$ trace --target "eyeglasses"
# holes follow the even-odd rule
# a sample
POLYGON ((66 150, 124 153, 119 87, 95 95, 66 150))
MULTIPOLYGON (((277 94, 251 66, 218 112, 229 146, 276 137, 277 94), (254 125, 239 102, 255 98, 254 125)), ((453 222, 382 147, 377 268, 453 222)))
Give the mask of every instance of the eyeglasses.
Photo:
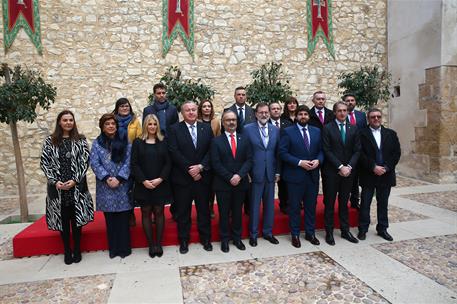
POLYGON ((380 115, 373 115, 368 118, 372 119, 380 119, 383 117, 380 115))

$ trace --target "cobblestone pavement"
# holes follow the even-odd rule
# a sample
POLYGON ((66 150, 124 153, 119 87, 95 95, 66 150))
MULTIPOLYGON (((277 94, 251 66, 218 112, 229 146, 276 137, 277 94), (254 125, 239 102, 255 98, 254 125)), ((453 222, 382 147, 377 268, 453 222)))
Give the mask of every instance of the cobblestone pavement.
POLYGON ((19 199, 15 197, 10 197, 12 198, 0 198, 0 215, 8 215, 12 213, 16 210, 19 209, 19 199))
POLYGON ((406 177, 398 176, 397 174, 396 181, 396 187, 409 187, 416 186, 429 185, 432 183, 427 183, 427 182, 414 179, 406 177))
POLYGON ((181 279, 183 290, 184 303, 335 303, 387 303, 385 299, 322 252, 316 252, 271 258, 247 260, 238 262, 184 267, 180 268, 181 279))
POLYGON ((405 195, 401 196, 401 197, 427 204, 432 205, 436 207, 447 209, 452 211, 457 212, 457 191, 448 191, 446 192, 420 193, 418 194, 405 195))
POLYGON ((13 259, 13 249, 12 240, 13 239, 9 238, 3 241, 2 241, 0 237, 0 260, 8 260, 13 259))
MULTIPOLYGON (((404 222, 425 219, 429 218, 428 217, 417 213, 391 205, 388 209, 388 215, 390 224, 391 223, 404 222)), ((370 211, 370 215, 372 225, 377 223, 377 218, 376 201, 374 200, 371 206, 370 211)))
POLYGON ((107 303, 113 284, 115 277, 114 273, 109 275, 100 275, 68 278, 33 282, 2 285, 0 289, 0 303, 92 303, 96 304, 103 303, 107 303))
POLYGON ((373 247, 384 253, 442 285, 443 285, 457 292, 457 235, 447 235, 434 237, 409 240, 375 245, 373 247))

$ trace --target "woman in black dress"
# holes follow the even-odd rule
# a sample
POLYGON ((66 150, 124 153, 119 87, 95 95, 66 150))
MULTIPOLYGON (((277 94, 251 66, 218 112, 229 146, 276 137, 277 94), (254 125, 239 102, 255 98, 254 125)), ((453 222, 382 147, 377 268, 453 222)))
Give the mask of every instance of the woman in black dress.
POLYGON ((285 120, 290 121, 293 125, 295 122, 297 112, 296 114, 296 112, 299 104, 296 98, 292 96, 291 96, 289 97, 288 97, 285 103, 284 110, 283 114, 281 116, 281 120, 285 120))
POLYGON ((58 114, 54 131, 44 142, 40 165, 47 179, 46 218, 48 229, 60 231, 64 246, 64 264, 78 263, 82 260, 80 245, 82 227, 93 220, 94 216, 93 202, 87 186, 86 173, 89 166, 89 148, 85 136, 78 133, 73 113, 67 109, 58 114), (73 240, 73 253, 71 247, 70 229, 73 240))
POLYGON ((134 198, 141 207, 143 229, 147 239, 149 247, 149 255, 152 257, 163 255, 163 250, 161 245, 164 227, 164 205, 171 201, 171 188, 168 180, 171 168, 171 160, 168 153, 167 145, 161 132, 158 118, 153 114, 145 116, 143 127, 142 137, 134 140, 132 148, 131 165, 131 169, 135 180, 134 193, 134 198), (155 224, 156 228, 156 241, 153 240, 151 213, 154 213, 155 224))

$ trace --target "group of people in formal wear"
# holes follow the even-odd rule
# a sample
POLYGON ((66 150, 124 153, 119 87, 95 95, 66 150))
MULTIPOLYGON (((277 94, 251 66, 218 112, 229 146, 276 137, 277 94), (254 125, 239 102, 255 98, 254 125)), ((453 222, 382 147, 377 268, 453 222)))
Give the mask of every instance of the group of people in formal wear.
POLYGON ((129 100, 123 97, 116 101, 113 113, 104 114, 99 120, 100 134, 93 142, 90 150, 86 139, 78 130, 73 113, 68 110, 62 111, 57 118, 54 132, 45 140, 41 160, 41 167, 47 178, 46 218, 49 229, 60 231, 64 247, 64 262, 68 264, 81 262, 81 227, 94 219, 94 205, 87 186, 86 173, 90 165, 96 177, 96 209, 104 213, 110 258, 127 256, 131 254, 130 227, 136 223, 133 211, 135 206, 141 207, 142 225, 149 247, 150 257, 163 256, 162 240, 164 231, 164 205, 172 203, 170 209, 178 229, 179 251, 182 255, 188 252, 192 221, 191 212, 195 204, 199 238, 204 250, 211 251, 211 220, 214 216, 214 199, 218 207, 220 244, 222 252, 230 252, 230 241, 239 250, 247 249, 242 241, 242 213, 249 217, 249 245, 255 247, 260 236, 274 245, 280 243, 273 234, 275 185, 278 185, 279 208, 288 215, 292 246, 301 247, 300 234, 303 208, 304 214, 305 239, 314 245, 321 244, 315 233, 316 207, 320 181, 322 179, 326 240, 329 245, 336 245, 333 235, 335 202, 337 198, 341 237, 354 243, 365 239, 370 223, 370 204, 375 194, 377 202, 377 234, 386 240, 393 241, 388 231, 388 200, 391 187, 395 185, 395 167, 400 158, 400 145, 396 132, 383 126, 381 110, 374 108, 365 113, 355 110, 356 102, 354 94, 347 94, 330 109, 325 108, 326 96, 322 91, 315 92, 312 99, 314 106, 310 109, 291 96, 284 104, 284 112, 280 102, 258 103, 253 109, 246 104, 247 97, 245 87, 237 87, 234 93, 235 103, 218 118, 210 99, 197 103, 185 101, 181 106, 182 121, 179 121, 178 110, 167 98, 165 86, 160 83, 153 86, 154 101, 143 110, 142 124, 134 113, 129 100), (350 233, 348 205, 360 210, 357 238, 350 233), (261 213, 263 228, 259 231, 261 213), (359 184, 363 189, 359 195, 359 184))

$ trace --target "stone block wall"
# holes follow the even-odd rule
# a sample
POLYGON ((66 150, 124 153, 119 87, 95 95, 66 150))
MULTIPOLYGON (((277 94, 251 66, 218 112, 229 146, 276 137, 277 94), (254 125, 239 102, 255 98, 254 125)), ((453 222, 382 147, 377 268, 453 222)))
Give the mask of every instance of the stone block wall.
MULTIPOLYGON (((333 1, 333 22, 336 59, 330 57, 323 43, 319 42, 313 55, 307 59, 306 1, 216 0, 195 1, 195 54, 192 58, 187 52, 180 38, 176 39, 167 56, 163 59, 161 51, 162 18, 161 13, 162 0, 110 0, 106 1, 84 0, 40 0, 40 6, 43 48, 43 55, 39 56, 24 32, 20 31, 11 49, 6 54, 0 53, 0 60, 11 65, 20 64, 40 69, 47 80, 55 85, 58 91, 56 103, 48 113, 41 113, 34 124, 19 124, 19 129, 29 192, 43 191, 44 178, 38 164, 42 141, 54 128, 56 114, 63 109, 69 108, 75 111, 80 130, 92 141, 99 133, 97 122, 101 114, 112 111, 116 99, 124 95, 131 100, 136 113, 140 115, 154 86, 169 65, 178 65, 186 77, 199 78, 216 89, 215 103, 218 111, 233 102, 233 88, 250 82, 250 72, 262 64, 274 61, 283 63, 289 76, 291 85, 300 101, 310 104, 310 95, 320 88, 328 93, 329 104, 338 100, 337 77, 340 72, 358 69, 361 65, 380 64, 386 67, 386 0, 375 0, 333 1)), ((6 124, 0 124, 0 141, 5 144, 0 146, 0 192, 16 194, 15 167, 9 128, 6 124)))
POLYGON ((426 121, 424 126, 416 126, 415 131, 415 138, 412 144, 413 149, 411 154, 405 156, 404 160, 407 164, 405 169, 407 174, 432 182, 447 183, 453 183, 457 182, 457 134, 456 130, 457 122, 457 66, 442 66, 428 69, 425 71, 425 82, 419 86, 419 109, 426 112, 426 121))

